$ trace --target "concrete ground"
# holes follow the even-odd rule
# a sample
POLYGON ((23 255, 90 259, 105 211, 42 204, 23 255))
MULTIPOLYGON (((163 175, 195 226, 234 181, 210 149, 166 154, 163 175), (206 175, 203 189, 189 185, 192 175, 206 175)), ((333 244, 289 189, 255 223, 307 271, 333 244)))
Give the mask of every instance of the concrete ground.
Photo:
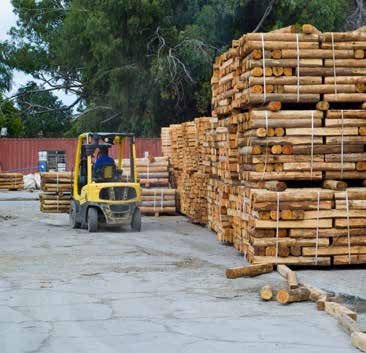
MULTIPOLYGON (((138 233, 104 230, 95 234, 82 230, 71 230, 66 215, 45 215, 40 213, 38 201, 21 201, 22 193, 13 198, 3 191, 0 195, 0 353, 32 353, 87 353, 136 352, 163 353, 268 352, 345 353, 358 352, 351 345, 349 337, 337 326, 336 321, 325 313, 316 311, 314 303, 308 302, 282 306, 276 302, 261 302, 257 295, 262 285, 284 281, 276 272, 254 278, 229 280, 224 277, 224 268, 244 264, 243 258, 231 247, 219 244, 214 234, 207 229, 190 224, 184 217, 143 218, 143 232, 138 233)), ((362 303, 366 300, 365 270, 351 270, 323 271, 313 270, 300 272, 301 278, 322 288, 349 295, 352 302, 362 303)))

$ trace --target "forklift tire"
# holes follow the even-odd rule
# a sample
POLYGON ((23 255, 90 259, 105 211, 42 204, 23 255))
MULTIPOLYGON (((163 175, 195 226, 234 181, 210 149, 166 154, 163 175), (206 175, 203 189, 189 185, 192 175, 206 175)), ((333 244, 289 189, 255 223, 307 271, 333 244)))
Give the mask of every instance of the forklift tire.
POLYGON ((76 221, 77 206, 74 200, 72 201, 71 201, 69 217, 70 224, 72 228, 72 229, 76 229, 81 228, 81 223, 76 221))
POLYGON ((139 208, 136 208, 133 214, 131 222, 131 227, 133 231, 141 232, 141 214, 139 208))
POLYGON ((98 212, 97 208, 93 207, 90 207, 88 210, 87 224, 89 233, 90 232, 97 232, 98 230, 98 212))

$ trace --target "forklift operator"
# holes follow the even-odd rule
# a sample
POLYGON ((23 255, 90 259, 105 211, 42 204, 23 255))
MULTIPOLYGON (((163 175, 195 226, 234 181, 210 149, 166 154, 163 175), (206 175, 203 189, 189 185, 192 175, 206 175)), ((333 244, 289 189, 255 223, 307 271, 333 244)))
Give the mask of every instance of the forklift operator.
POLYGON ((114 159, 109 156, 108 155, 108 148, 106 147, 100 147, 96 162, 95 163, 93 167, 93 172, 95 173, 98 169, 100 166, 107 165, 115 165, 114 159))

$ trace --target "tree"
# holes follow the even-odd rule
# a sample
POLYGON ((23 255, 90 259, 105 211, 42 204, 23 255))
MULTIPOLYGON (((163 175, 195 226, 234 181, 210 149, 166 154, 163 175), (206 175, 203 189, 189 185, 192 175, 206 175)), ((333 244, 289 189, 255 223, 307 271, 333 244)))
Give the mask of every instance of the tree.
POLYGON ((83 110, 75 121, 70 135, 85 130, 98 130, 117 129, 133 131, 145 136, 158 135, 160 126, 192 119, 197 116, 210 114, 210 81, 214 57, 231 46, 231 40, 254 30, 265 31, 295 23, 309 22, 326 31, 341 29, 347 14, 351 11, 346 0, 158 0, 151 1, 139 0, 12 0, 15 11, 19 18, 17 26, 11 30, 12 40, 3 44, 2 53, 4 64, 31 74, 53 90, 61 89, 77 94, 73 107, 82 103, 83 110))
POLYGON ((8 137, 21 137, 23 133, 24 128, 23 123, 19 115, 19 112, 12 101, 5 101, 0 93, 0 103, 1 107, 0 114, 0 128, 7 128, 8 137))
POLYGON ((34 82, 28 82, 26 85, 18 90, 16 100, 17 105, 20 111, 20 116, 24 126, 24 136, 29 137, 43 136, 44 137, 58 137, 63 135, 63 133, 69 129, 71 125, 71 112, 66 110, 62 102, 51 92, 43 87, 38 85, 34 82))

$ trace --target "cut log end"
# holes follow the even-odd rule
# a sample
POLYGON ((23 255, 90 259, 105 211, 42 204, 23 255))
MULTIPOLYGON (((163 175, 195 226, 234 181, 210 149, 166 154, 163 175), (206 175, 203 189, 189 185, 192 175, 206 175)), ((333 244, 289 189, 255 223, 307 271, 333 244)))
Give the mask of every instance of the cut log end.
POLYGON ((260 296, 264 301, 268 301, 272 299, 274 295, 273 291, 271 287, 272 286, 266 285, 262 287, 260 291, 260 296))

